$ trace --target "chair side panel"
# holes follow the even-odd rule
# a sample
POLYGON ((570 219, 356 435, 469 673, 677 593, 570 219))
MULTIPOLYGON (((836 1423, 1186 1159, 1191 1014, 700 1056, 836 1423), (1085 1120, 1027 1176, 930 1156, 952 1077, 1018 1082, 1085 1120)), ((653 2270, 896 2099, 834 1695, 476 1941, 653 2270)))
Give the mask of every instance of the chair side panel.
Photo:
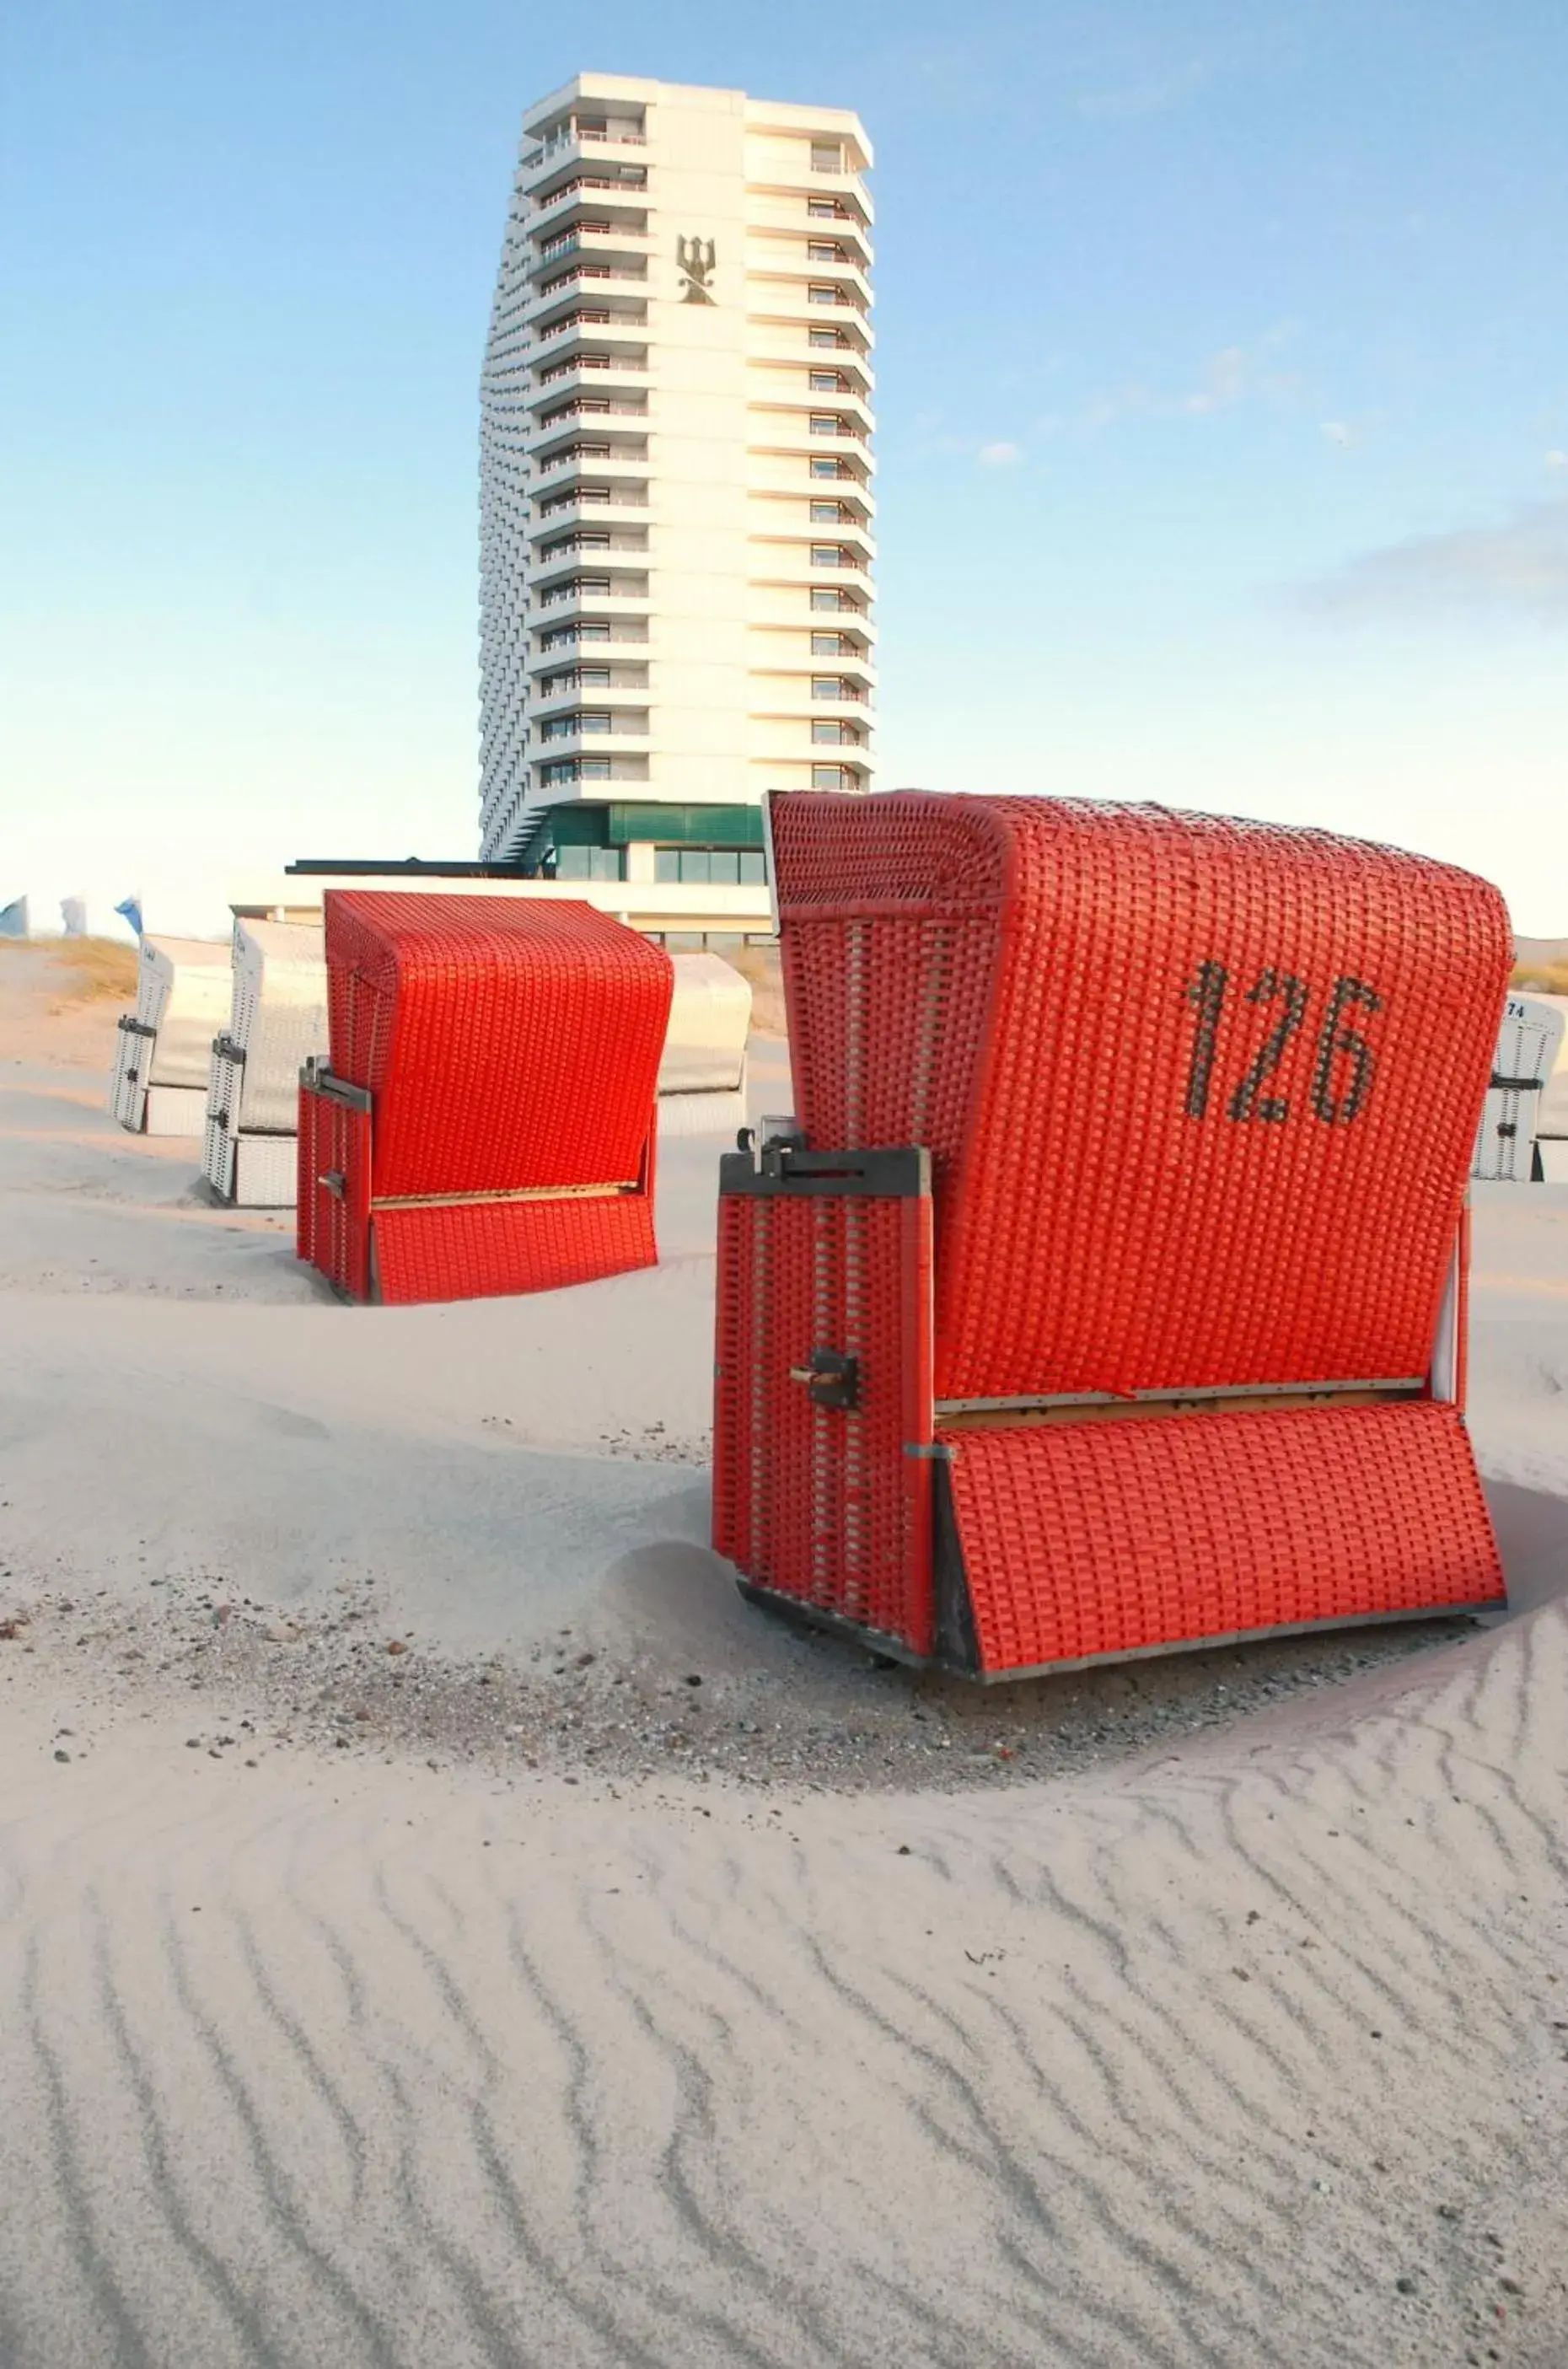
POLYGON ((721 1194, 716 1317, 714 1544, 752 1585, 816 1613, 826 1613, 896 1642, 920 1657, 932 1652, 929 1197, 846 1199, 721 1194), (800 1377, 821 1348, 855 1359, 860 1403, 849 1409, 816 1404, 800 1377))

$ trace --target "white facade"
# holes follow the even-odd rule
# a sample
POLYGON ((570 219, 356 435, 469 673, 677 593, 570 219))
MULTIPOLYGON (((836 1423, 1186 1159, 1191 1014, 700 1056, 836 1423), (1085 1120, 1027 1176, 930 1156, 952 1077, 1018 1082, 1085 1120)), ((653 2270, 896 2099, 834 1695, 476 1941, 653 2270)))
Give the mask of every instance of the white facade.
POLYGON ((761 102, 738 92, 584 74, 528 110, 484 372, 482 445, 482 853, 496 858, 524 853, 542 811, 572 801, 755 807, 765 789, 868 786, 874 680, 871 252, 870 144, 853 113, 761 102))

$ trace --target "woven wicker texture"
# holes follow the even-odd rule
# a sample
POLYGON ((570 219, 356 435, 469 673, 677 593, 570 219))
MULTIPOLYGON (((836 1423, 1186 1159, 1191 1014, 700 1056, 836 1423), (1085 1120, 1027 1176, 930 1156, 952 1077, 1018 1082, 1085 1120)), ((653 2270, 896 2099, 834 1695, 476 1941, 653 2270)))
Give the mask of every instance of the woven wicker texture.
POLYGON ((370 1213, 371 1117, 328 1096, 316 1093, 302 1082, 299 1099, 298 1192, 296 1203, 296 1254, 315 1265, 344 1297, 361 1302, 370 1297, 370 1213), (342 1180, 339 1191, 323 1180, 330 1175, 342 1180))
POLYGON ((714 1469, 714 1543, 756 1584, 929 1652, 932 1645, 930 1461, 905 1455, 905 1443, 930 1437, 930 1200, 796 1199, 725 1196, 720 1197, 714 1469), (831 1347, 859 1360, 860 1407, 854 1413, 818 1406, 790 1370, 807 1368, 817 1347, 831 1347))
POLYGON ((937 1398, 1386 1377, 1424 1372, 1512 959, 1506 912, 1495 890, 1457 869, 1340 838, 1143 807, 899 794, 856 799, 801 795, 773 801, 773 822, 797 1111, 816 1145, 923 1142, 933 1150, 937 1203, 937 1398))
POLYGON ((230 1039, 222 1036, 214 1040, 211 1059, 203 1156, 203 1173, 215 1191, 224 1199, 234 1198, 235 1164, 235 1147, 239 1131, 239 1115, 246 1064, 237 1057, 230 1039))
POLYGON ((663 950, 584 903, 333 890, 325 897, 332 1070, 376 1094, 374 1194, 378 1198, 634 1182, 641 1172, 671 993, 672 967, 663 950))
POLYGON ((318 1159, 320 1097, 302 1083, 298 1092, 296 1147, 295 1249, 298 1261, 316 1265, 316 1180, 322 1164, 318 1159))
POLYGON ((658 1264, 652 1197, 645 1192, 602 1197, 446 1204, 376 1210, 372 1220, 377 1295, 387 1305, 531 1292, 580 1284, 658 1264))
POLYGON ((298 1072, 307 1059, 326 1052, 326 978, 322 929, 302 924, 236 921, 234 942, 232 1005, 227 1035, 246 1055, 229 1126, 235 1131, 292 1133, 298 1072))
POLYGON ((1414 1402, 1373 1407, 1207 1415, 967 1433, 956 1440, 951 1481, 984 1671, 991 1672, 1277 1626, 1502 1601, 1503 1579, 1472 1457, 1458 1414, 1448 1407, 1414 1402))
POLYGON ((229 943, 144 936, 139 949, 137 1016, 157 1031, 143 1073, 146 1084, 205 1089, 212 1041, 228 1024, 232 989, 232 951, 229 943))

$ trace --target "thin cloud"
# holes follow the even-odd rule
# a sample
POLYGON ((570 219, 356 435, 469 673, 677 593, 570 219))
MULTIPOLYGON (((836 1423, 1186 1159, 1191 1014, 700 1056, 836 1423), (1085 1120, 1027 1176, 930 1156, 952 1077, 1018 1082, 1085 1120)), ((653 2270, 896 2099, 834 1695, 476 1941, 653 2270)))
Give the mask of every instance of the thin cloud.
POLYGON ((1008 466, 1018 463, 1023 457, 1022 447, 1014 441, 1001 441, 982 445, 979 450, 978 458, 982 465, 990 467, 1008 466))
POLYGON ((1127 382, 1091 400, 1082 414, 1082 426, 1092 430, 1103 429, 1127 418, 1162 417, 1197 418, 1222 413, 1250 403, 1287 403, 1299 396, 1305 384, 1299 372, 1279 367, 1279 353, 1295 334, 1289 325, 1267 331, 1252 346, 1234 344, 1216 350, 1202 363, 1195 383, 1172 393, 1140 381, 1127 382))
POLYGON ((1568 625, 1568 498, 1552 498, 1523 503, 1504 521, 1407 539, 1366 554, 1304 590, 1304 604, 1323 614, 1352 620, 1416 621, 1461 614, 1524 619, 1549 625, 1568 625))

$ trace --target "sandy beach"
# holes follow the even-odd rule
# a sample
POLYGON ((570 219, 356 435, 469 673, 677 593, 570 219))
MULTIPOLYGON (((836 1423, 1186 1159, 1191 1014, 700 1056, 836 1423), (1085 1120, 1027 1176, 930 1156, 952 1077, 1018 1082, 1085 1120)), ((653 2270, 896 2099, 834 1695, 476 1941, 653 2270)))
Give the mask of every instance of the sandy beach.
MULTIPOLYGON (((715 1143, 670 1142, 661 1155, 658 1270, 532 1300, 397 1310, 341 1308, 292 1258, 292 1222, 211 1204, 190 1143, 126 1137, 102 1111, 115 1002, 84 1000, 53 956, 0 954, 0 2358, 9 2369, 287 2369, 624 2363, 932 2369, 1503 2363, 1556 2369, 1568 2358, 1568 1186, 1477 1189, 1471 1421, 1509 1569, 1510 1617, 1276 1642, 980 1694, 793 1634, 743 1606, 706 1543, 715 1143)), ((752 1053, 755 1107, 788 1109, 786 1048, 763 1036, 752 1053)))

